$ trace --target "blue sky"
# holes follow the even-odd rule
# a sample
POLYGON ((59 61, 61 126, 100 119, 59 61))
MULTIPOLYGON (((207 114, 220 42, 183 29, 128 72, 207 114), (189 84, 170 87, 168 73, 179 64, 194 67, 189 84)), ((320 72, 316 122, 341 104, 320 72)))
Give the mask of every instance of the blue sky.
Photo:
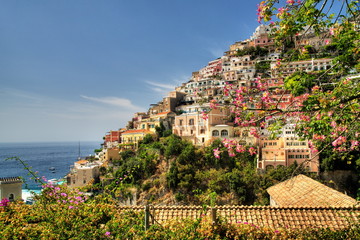
POLYGON ((104 1, 94 0, 64 0, 60 1, 38 0, 0 0, 0 142, 57 141, 100 141, 107 131, 124 127, 135 111, 147 111, 151 103, 156 103, 176 86, 188 80, 192 72, 200 69, 210 61, 220 57, 232 43, 247 39, 258 25, 256 18, 256 1, 230 0, 221 1, 207 0, 111 0, 104 1))

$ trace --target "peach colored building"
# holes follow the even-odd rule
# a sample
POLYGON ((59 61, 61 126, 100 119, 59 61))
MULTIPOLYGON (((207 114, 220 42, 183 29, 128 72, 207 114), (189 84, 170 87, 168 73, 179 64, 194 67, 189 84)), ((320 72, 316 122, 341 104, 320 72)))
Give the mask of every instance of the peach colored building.
POLYGON ((221 125, 228 123, 228 111, 218 108, 219 109, 214 109, 208 114, 208 118, 206 119, 203 118, 202 111, 200 107, 196 109, 193 105, 194 109, 175 117, 175 123, 173 127, 173 133, 185 139, 190 140, 193 144, 198 145, 204 145, 212 138, 210 130, 212 126, 221 125))
POLYGON ((299 164, 303 164, 311 172, 319 172, 318 161, 319 161, 318 156, 312 153, 307 140, 301 140, 297 137, 285 136, 287 137, 281 137, 274 139, 270 139, 266 137, 261 137, 259 143, 259 150, 260 148, 258 163, 258 168, 262 169, 266 169, 281 166, 289 166, 295 162, 295 161, 299 164))

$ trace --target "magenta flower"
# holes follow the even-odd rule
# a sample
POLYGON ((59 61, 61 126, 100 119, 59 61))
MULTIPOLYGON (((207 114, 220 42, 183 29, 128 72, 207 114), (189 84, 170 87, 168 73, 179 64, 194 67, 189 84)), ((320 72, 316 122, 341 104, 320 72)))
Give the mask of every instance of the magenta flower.
POLYGON ((110 237, 111 233, 107 231, 107 233, 106 231, 104 235, 108 237, 110 237))
POLYGON ((1 200, 0 205, 1 206, 6 207, 10 201, 6 198, 5 198, 1 200))

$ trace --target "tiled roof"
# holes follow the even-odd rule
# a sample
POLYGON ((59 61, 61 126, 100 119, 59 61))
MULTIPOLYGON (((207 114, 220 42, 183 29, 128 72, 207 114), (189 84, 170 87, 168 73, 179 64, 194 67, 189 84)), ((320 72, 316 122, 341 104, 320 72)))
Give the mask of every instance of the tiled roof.
POLYGON ((277 206, 317 206, 321 207, 328 206, 338 207, 345 206, 353 206, 356 204, 356 200, 319 182, 308 177, 304 175, 299 175, 297 176, 275 185, 267 189, 267 190, 270 195, 272 200, 274 200, 277 206))
POLYGON ((85 164, 89 162, 86 160, 80 160, 74 163, 79 164, 85 164))
POLYGON ((0 177, 0 184, 5 184, 18 183, 22 182, 22 179, 19 177, 0 177))
POLYGON ((171 113, 171 111, 167 111, 169 112, 161 112, 156 115, 165 115, 171 113))
POLYGON ((122 133, 122 135, 130 134, 141 133, 152 133, 151 131, 143 129, 136 129, 134 130, 129 130, 122 133))
MULTIPOLYGON (((323 228, 340 229, 345 228, 360 220, 360 207, 282 207, 260 206, 218 206, 213 208, 209 208, 204 212, 202 206, 155 206, 150 208, 150 212, 153 222, 163 223, 173 219, 182 219, 189 218, 194 220, 200 217, 211 217, 212 212, 216 212, 216 215, 229 223, 250 224, 261 227, 267 227, 272 229, 287 228, 295 229, 316 228, 323 228)), ((129 210, 144 211, 145 206, 123 206, 118 208, 121 211, 129 210)))

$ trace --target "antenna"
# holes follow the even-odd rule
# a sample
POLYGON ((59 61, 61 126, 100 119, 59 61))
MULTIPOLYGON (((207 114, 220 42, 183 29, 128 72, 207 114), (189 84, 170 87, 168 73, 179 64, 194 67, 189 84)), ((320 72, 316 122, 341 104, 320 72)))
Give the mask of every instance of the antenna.
POLYGON ((80 160, 80 142, 79 140, 78 149, 78 160, 80 160))

